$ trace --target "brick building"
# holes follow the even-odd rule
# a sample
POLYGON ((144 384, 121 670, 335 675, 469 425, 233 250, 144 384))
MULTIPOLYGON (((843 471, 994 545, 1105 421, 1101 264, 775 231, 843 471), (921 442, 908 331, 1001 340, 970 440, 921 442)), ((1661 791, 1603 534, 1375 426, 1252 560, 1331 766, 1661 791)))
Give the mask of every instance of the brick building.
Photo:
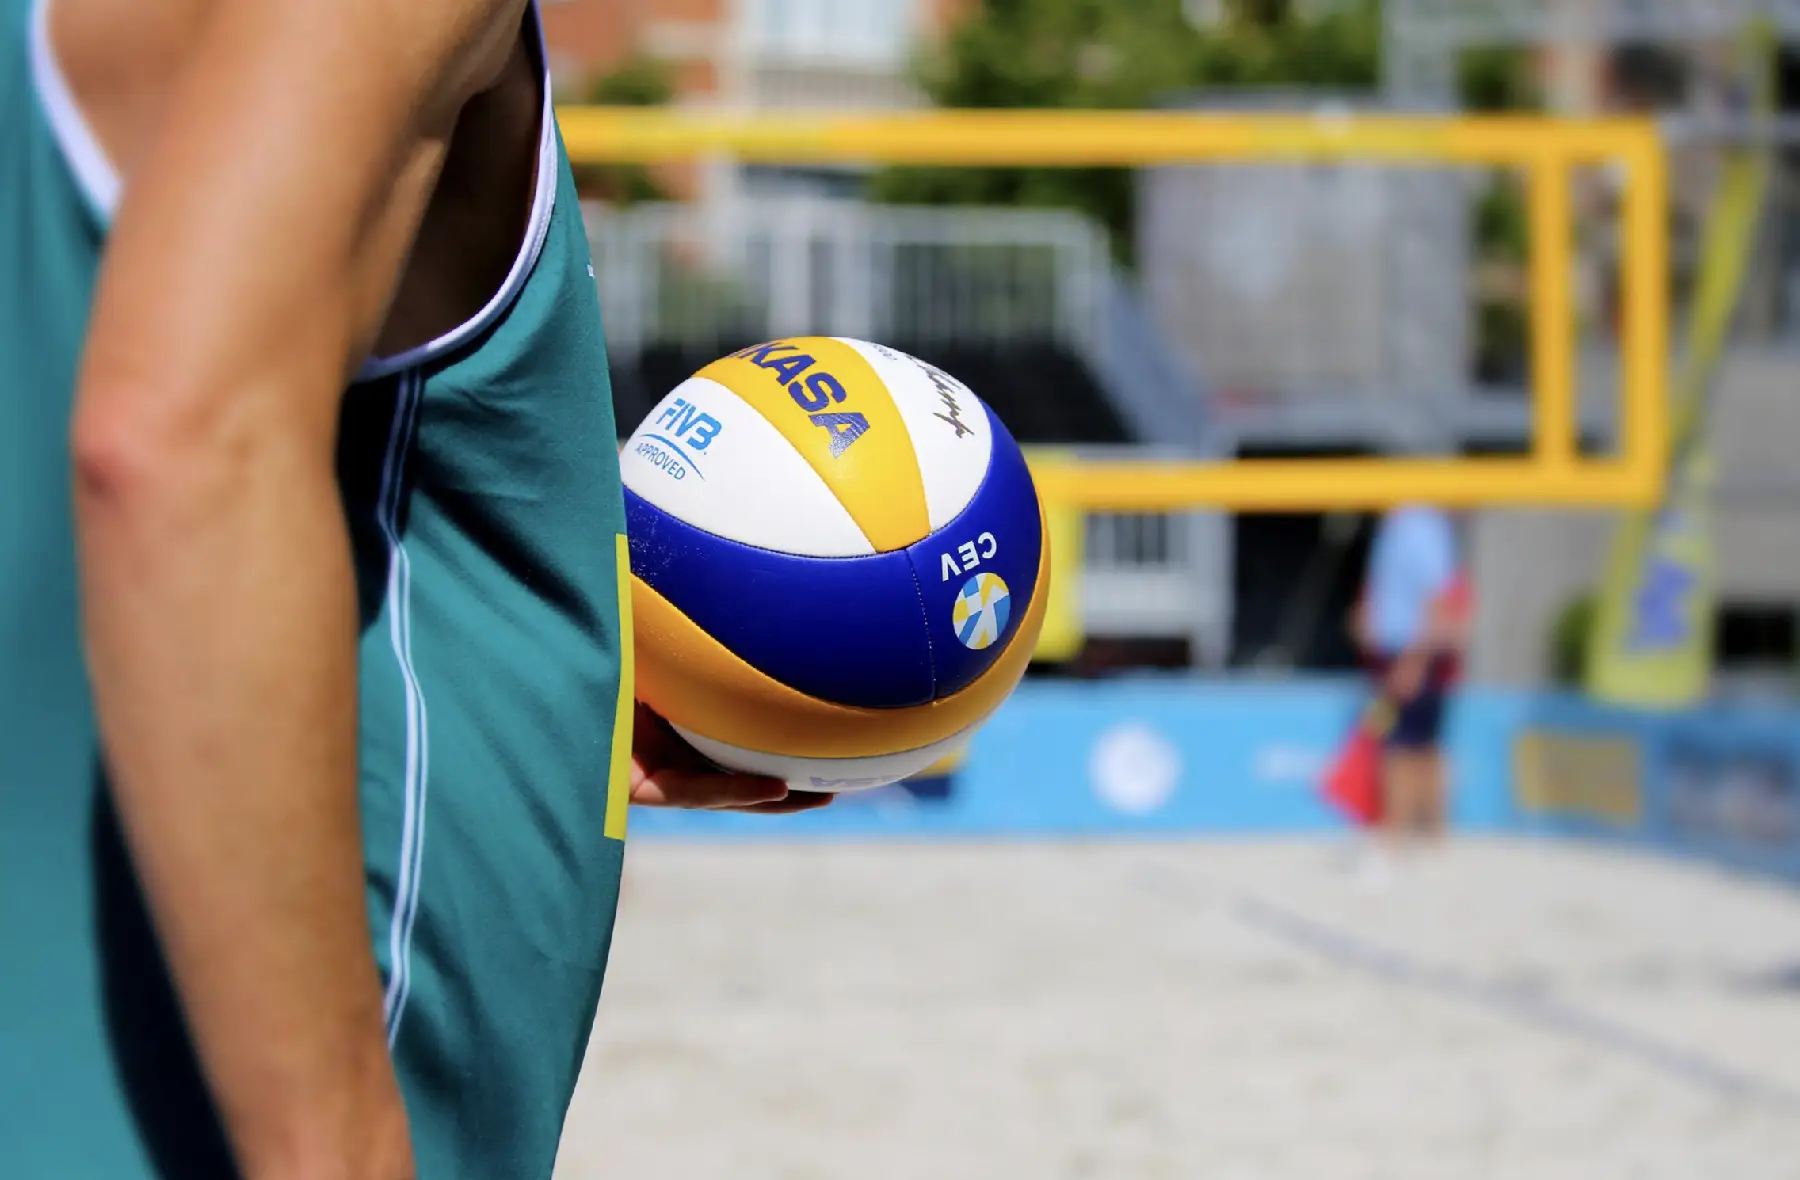
MULTIPOLYGON (((632 58, 651 58, 670 66, 677 104, 745 110, 798 109, 892 109, 919 105, 924 100, 910 80, 916 51, 942 33, 974 0, 542 0, 552 69, 560 101, 585 100, 595 80, 632 58)), ((716 207, 748 195, 829 195, 860 190, 856 169, 748 166, 717 158, 701 164, 664 165, 654 171, 666 191, 716 207)))
POLYGON ((787 107, 874 108, 914 105, 919 98, 908 80, 908 67, 915 48, 940 33, 971 0, 543 0, 553 69, 565 98, 579 98, 592 80, 635 54, 656 58, 673 66, 678 102, 754 109, 787 107))

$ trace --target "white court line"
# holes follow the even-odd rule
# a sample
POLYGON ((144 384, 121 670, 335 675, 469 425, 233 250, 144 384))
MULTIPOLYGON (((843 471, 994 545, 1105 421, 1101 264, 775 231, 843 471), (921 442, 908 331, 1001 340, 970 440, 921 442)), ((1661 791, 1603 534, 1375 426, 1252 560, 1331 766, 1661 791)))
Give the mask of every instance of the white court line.
MULTIPOLYGON (((1735 1101, 1752 1101, 1800 1114, 1800 1093, 1782 1084, 1721 1063, 1698 1052, 1664 1042, 1618 1022, 1553 999, 1538 991, 1488 982, 1440 964, 1434 964, 1254 895, 1214 883, 1207 888, 1225 897, 1241 923, 1334 964, 1360 972, 1394 986, 1421 991, 1474 1006, 1517 1022, 1627 1057, 1675 1079, 1735 1101)), ((1139 880, 1154 893, 1184 900, 1197 891, 1193 878, 1179 881, 1164 869, 1145 869, 1139 880)))

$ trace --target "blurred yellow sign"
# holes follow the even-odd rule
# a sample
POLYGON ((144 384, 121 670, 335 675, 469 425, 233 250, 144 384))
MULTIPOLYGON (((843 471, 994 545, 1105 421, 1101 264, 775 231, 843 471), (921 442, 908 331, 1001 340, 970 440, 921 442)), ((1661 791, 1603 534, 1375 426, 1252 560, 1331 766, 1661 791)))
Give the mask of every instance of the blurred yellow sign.
POLYGON ((1517 739, 1514 754, 1517 804, 1526 814, 1586 819, 1625 827, 1636 826, 1643 819, 1641 753, 1637 742, 1625 737, 1586 736, 1529 730, 1517 739))
MULTIPOLYGON (((1707 695, 1713 663, 1713 632, 1718 574, 1712 499, 1715 465, 1705 422, 1709 393, 1752 266, 1772 182, 1772 155, 1765 146, 1750 144, 1729 150, 1704 231, 1698 285, 1690 315, 1688 353, 1673 393, 1673 430, 1662 502, 1625 515, 1616 534, 1605 571, 1597 620, 1589 641, 1588 690, 1601 699, 1639 707, 1668 709, 1692 706, 1707 695)), ((1755 116, 1773 116, 1776 104, 1775 43, 1767 28, 1757 28, 1745 42, 1755 70, 1750 92, 1755 116)))

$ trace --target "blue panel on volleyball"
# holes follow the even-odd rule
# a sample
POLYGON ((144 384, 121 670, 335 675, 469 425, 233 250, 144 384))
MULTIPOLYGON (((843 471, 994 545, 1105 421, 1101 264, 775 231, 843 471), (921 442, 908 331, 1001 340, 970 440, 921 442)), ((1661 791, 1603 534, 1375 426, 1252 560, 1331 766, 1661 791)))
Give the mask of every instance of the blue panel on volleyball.
POLYGON ((937 696, 948 696, 976 680, 1009 645, 1036 590, 1044 537, 1035 490, 1023 455, 1000 421, 989 411, 994 443, 986 477, 968 507, 955 520, 906 551, 912 560, 929 627, 937 696))
POLYGON ((920 596, 906 552, 847 558, 822 558, 787 555, 725 539, 677 520, 627 489, 624 496, 634 573, 709 634, 755 668, 798 691, 839 704, 891 709, 929 702, 934 694, 932 655, 926 631, 919 626, 920 596))

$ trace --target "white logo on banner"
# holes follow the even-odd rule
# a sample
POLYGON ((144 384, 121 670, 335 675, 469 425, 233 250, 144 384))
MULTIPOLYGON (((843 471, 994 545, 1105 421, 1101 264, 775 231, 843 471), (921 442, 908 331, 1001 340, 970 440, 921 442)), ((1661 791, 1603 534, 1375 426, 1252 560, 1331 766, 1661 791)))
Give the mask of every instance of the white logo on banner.
POLYGON ((1163 807, 1174 793, 1182 774, 1181 757, 1173 744, 1149 726, 1139 723, 1125 723, 1108 730, 1096 742, 1089 761, 1090 780, 1097 796, 1113 809, 1124 814, 1137 816, 1148 815, 1163 807))
POLYGON ((1256 750, 1253 759, 1253 773, 1260 783, 1272 785, 1309 785, 1315 783, 1326 773, 1329 763, 1329 755, 1314 748, 1294 745, 1269 745, 1256 750))

